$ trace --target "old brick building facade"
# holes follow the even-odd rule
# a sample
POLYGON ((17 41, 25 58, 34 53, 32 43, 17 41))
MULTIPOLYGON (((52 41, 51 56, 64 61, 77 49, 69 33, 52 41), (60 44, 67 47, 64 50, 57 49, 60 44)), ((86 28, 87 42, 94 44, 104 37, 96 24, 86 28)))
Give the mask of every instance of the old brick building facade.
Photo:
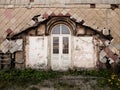
POLYGON ((120 38, 120 0, 0 0, 0 48, 1 52, 0 57, 1 55, 0 62, 0 68, 4 68, 8 67, 11 63, 11 61, 15 62, 15 68, 26 68, 28 67, 42 69, 65 70, 75 68, 91 68, 104 67, 104 63, 106 63, 106 60, 110 60, 109 64, 113 65, 116 64, 119 60, 120 41, 119 36, 120 38))

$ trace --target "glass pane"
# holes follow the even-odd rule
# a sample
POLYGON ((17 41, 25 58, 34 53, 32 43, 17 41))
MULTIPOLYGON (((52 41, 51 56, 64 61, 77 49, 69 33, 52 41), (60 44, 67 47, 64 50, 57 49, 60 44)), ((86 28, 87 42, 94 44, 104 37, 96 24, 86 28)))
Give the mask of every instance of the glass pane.
POLYGON ((69 54, 68 49, 64 49, 63 52, 64 54, 68 54, 68 52, 69 54))
POLYGON ((52 34, 60 34, 60 25, 56 25, 53 29, 52 34))
POLYGON ((63 25, 62 26, 62 34, 70 34, 70 32, 67 26, 63 25))
POLYGON ((57 37, 53 37, 53 53, 57 54, 58 52, 59 54, 59 38, 57 37))
POLYGON ((64 54, 68 54, 69 52, 69 38, 67 37, 63 37, 63 52, 64 54))

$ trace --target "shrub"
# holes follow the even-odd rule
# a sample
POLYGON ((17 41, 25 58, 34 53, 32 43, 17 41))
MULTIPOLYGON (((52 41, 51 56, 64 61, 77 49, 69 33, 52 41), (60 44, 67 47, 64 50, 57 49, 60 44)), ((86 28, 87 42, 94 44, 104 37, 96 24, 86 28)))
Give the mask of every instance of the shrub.
POLYGON ((109 86, 119 89, 120 89, 120 76, 114 73, 108 78, 107 77, 107 82, 109 86))

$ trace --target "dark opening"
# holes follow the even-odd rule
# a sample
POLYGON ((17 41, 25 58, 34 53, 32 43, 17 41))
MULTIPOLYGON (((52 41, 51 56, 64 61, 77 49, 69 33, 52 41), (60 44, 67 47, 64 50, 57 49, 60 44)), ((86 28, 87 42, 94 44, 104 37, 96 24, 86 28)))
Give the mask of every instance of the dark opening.
POLYGON ((113 10, 119 7, 117 4, 111 4, 111 9, 113 10))
POLYGON ((34 2, 34 0, 30 0, 30 2, 34 2))
POLYGON ((90 8, 95 8, 97 6, 94 4, 90 4, 90 8))

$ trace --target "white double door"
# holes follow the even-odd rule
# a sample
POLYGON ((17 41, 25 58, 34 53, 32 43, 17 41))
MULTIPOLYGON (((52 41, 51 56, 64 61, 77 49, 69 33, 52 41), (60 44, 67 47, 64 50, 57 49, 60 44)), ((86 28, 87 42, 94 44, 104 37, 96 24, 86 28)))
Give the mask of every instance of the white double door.
POLYGON ((51 38, 51 66, 52 70, 68 70, 71 66, 71 40, 70 35, 52 35, 51 38))

